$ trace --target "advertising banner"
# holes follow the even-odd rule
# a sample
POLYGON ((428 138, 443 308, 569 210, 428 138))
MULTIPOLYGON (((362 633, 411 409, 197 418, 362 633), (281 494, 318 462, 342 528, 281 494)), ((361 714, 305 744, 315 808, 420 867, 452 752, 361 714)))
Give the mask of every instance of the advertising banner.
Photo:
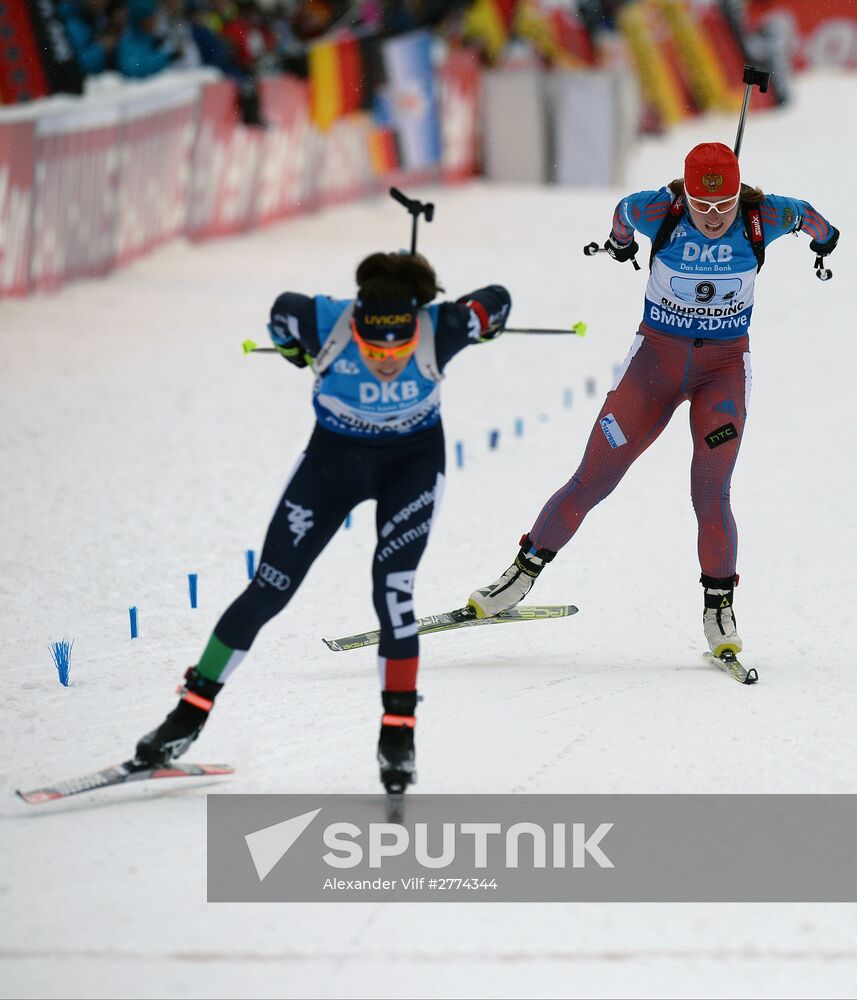
POLYGON ((295 213, 307 204, 311 195, 310 159, 307 150, 310 127, 307 84, 296 78, 280 76, 263 78, 259 86, 262 114, 267 124, 263 141, 255 194, 254 221, 263 224, 295 213))
POLYGON ((0 61, 0 98, 4 104, 30 100, 60 92, 78 94, 83 92, 83 77, 63 21, 58 12, 59 4, 56 0, 16 0, 0 3, 0 39, 2 43, 2 57, 0 61))
POLYGON ((70 278, 107 272, 114 263, 118 180, 120 165, 120 113, 118 107, 105 104, 76 105, 69 100, 36 120, 36 158, 30 277, 32 288, 39 290, 53 289, 70 278))
POLYGON ((450 53, 439 72, 442 153, 442 166, 444 178, 448 181, 457 181, 476 174, 479 166, 481 73, 477 55, 469 50, 455 50, 450 53))
POLYGON ((852 0, 827 0, 823 3, 812 3, 805 0, 751 0, 747 5, 747 18, 751 29, 761 30, 783 42, 796 69, 841 67, 852 69, 857 68, 857 7, 852 0))
POLYGON ((0 295, 24 295, 28 292, 32 231, 33 188, 35 167, 35 126, 33 121, 22 120, 15 122, 0 122, 0 295))

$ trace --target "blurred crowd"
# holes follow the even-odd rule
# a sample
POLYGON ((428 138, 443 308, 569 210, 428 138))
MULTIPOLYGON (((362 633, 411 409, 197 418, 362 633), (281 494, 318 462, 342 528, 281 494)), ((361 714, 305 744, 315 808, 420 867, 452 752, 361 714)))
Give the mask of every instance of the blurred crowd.
POLYGON ((471 4, 452 0, 355 0, 142 0, 63 0, 59 9, 82 70, 89 75, 111 70, 127 77, 144 78, 168 68, 189 68, 208 64, 239 80, 248 76, 281 71, 301 72, 307 43, 341 27, 367 34, 390 35, 439 24, 447 17, 461 12, 471 4))
MULTIPOLYGON (((617 9, 635 0, 566 0, 565 4, 532 0, 367 0, 60 0, 58 8, 81 69, 86 77, 110 71, 132 78, 145 78, 165 70, 213 66, 236 82, 241 116, 246 124, 261 125, 257 84, 260 75, 283 73, 307 76, 309 46, 318 39, 345 31, 358 38, 382 38, 428 27, 454 43, 465 42, 479 52, 485 62, 494 65, 507 42, 516 40, 551 65, 564 46, 560 9, 565 7, 590 36, 613 29, 617 9), (517 33, 516 12, 529 11, 529 30, 517 33)), ((579 65, 580 46, 573 56, 579 65)))

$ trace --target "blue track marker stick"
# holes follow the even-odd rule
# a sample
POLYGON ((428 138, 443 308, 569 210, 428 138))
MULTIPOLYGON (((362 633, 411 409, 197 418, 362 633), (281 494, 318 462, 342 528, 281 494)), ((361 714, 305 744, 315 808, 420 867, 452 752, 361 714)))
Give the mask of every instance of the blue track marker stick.
POLYGON ((345 517, 344 526, 345 529, 350 529, 352 525, 352 515, 350 511, 345 517))
POLYGON ((462 442, 458 441, 455 445, 456 463, 458 468, 463 468, 464 464, 464 447, 462 442))
POLYGON ((192 609, 197 609, 197 604, 198 576, 194 573, 188 575, 190 605, 192 609))
POLYGON ((498 449, 500 435, 499 430, 493 429, 489 431, 489 449, 494 450, 498 449))
POLYGON ((514 435, 520 437, 524 435, 524 422, 522 418, 516 418, 514 426, 514 435))
POLYGON ((138 610, 136 606, 131 606, 129 610, 130 630, 131 638, 134 639, 138 637, 138 610))
POLYGON ((255 554, 254 550, 246 550, 246 563, 248 580, 252 580, 255 575, 255 554))
POLYGON ((73 641, 62 640, 62 641, 51 644, 50 649, 57 671, 60 683, 65 687, 69 687, 70 655, 73 645, 73 641))

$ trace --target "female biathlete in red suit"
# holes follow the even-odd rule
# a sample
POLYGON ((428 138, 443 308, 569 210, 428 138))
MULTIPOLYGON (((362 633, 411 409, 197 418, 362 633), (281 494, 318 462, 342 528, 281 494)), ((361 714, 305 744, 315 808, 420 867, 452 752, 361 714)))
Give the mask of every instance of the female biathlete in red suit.
POLYGON ((805 232, 812 238, 810 248, 823 257, 835 248, 839 234, 808 202, 768 194, 741 184, 737 157, 721 143, 703 143, 686 157, 684 177, 657 191, 640 191, 619 203, 605 249, 619 262, 636 255, 635 229, 654 241, 642 323, 629 353, 598 416, 580 464, 571 479, 548 500, 527 535, 513 564, 491 585, 473 591, 468 602, 479 617, 490 617, 515 605, 527 594, 544 565, 573 537, 587 513, 614 490, 632 463, 654 442, 682 401, 689 400, 693 453, 691 469, 692 500, 698 523, 698 552, 704 589, 704 632, 714 656, 742 650, 732 607, 738 545, 737 529, 730 505, 730 483, 744 430, 751 385, 748 333, 753 306, 755 278, 764 260, 764 247, 785 233, 805 232))

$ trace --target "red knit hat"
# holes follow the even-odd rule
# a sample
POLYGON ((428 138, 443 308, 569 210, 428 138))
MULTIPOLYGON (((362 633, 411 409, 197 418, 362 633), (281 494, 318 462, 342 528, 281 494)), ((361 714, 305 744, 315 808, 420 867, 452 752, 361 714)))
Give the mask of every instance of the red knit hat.
POLYGON ((685 191, 691 197, 711 199, 726 198, 736 195, 740 190, 740 172, 738 160, 733 151, 727 146, 721 143, 700 143, 690 151, 685 160, 684 179, 685 191))

